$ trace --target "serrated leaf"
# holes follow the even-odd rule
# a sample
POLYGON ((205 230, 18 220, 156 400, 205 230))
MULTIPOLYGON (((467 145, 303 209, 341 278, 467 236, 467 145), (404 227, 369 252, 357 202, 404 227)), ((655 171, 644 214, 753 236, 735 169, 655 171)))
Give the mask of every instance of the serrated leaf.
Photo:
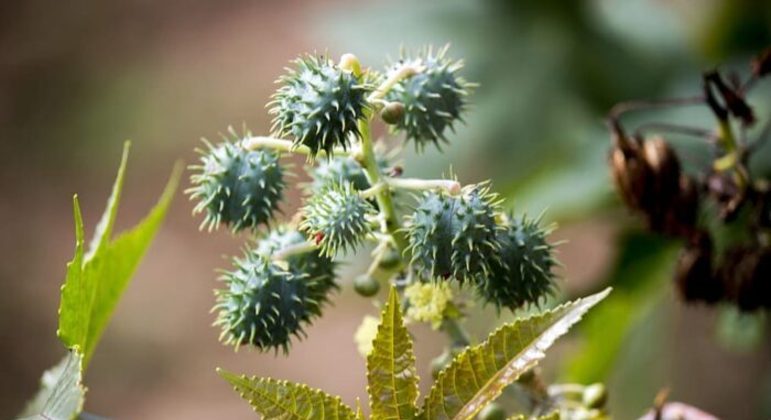
POLYGON ((82 357, 78 352, 73 350, 56 365, 44 373, 41 378, 41 387, 35 397, 29 402, 20 416, 24 419, 47 420, 57 419, 66 420, 72 419, 82 411, 86 389, 82 386, 82 357))
POLYGON ((64 302, 81 302, 85 303, 91 301, 88 291, 88 286, 85 281, 83 273, 84 269, 84 230, 82 216, 77 195, 73 199, 73 210, 75 226, 75 234, 76 242, 73 260, 67 263, 66 277, 61 289, 61 300, 59 312, 59 326, 57 333, 67 347, 76 347, 80 343, 85 343, 86 339, 87 329, 78 327, 87 325, 89 315, 87 311, 69 307, 65 309, 64 302))
POLYGON ((360 401, 357 397, 356 404, 355 420, 365 420, 366 418, 363 412, 360 401))
POLYGON ((120 297, 163 220, 173 197, 181 172, 181 165, 177 165, 160 198, 149 214, 136 226, 112 241, 109 238, 117 209, 125 164, 125 156, 115 183, 114 189, 105 212, 96 231, 89 257, 84 257, 83 244, 83 224, 77 197, 74 198, 74 206, 76 233, 76 246, 74 259, 68 264, 67 275, 62 289, 59 313, 59 327, 57 333, 67 348, 78 348, 82 350, 84 370, 88 364, 104 329, 120 297))
POLYGON ((368 391, 372 419, 411 419, 415 417, 419 378, 417 376, 411 338, 403 322, 396 289, 392 287, 387 301, 381 316, 381 320, 376 337, 373 342, 373 349, 367 357, 367 365, 368 391))
POLYGON ((299 384, 267 378, 254 377, 249 378, 244 375, 238 375, 219 369, 218 373, 233 386, 243 399, 247 401, 257 413, 261 415, 263 419, 315 419, 338 420, 355 420, 357 416, 353 409, 342 402, 340 398, 328 394, 320 390, 313 389, 303 384, 299 384))
POLYGON ((573 325, 579 321, 586 312, 609 294, 610 288, 597 294, 565 304, 544 313, 515 321, 501 327, 489 335, 486 341, 478 345, 467 349, 456 357, 445 369, 440 372, 423 406, 424 417, 428 419, 471 419, 484 407, 498 397, 505 387, 518 379, 520 375, 532 368, 545 356, 544 352, 573 325))

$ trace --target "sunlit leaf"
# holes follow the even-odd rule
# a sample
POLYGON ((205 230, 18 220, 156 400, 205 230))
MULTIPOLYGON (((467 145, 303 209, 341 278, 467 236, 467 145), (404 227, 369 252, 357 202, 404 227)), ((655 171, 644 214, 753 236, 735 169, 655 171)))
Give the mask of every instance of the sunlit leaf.
POLYGON ((521 374, 534 367, 545 355, 545 351, 590 309, 610 293, 610 288, 597 294, 562 305, 552 310, 504 325, 488 336, 486 341, 476 346, 469 348, 455 358, 449 366, 440 372, 423 406, 424 417, 428 419, 471 419, 484 407, 498 397, 504 388, 518 379, 521 374))
POLYGON ((163 220, 176 188, 181 171, 181 165, 177 165, 163 193, 154 208, 138 225, 111 241, 109 237, 117 209, 125 166, 127 149, 126 147, 116 182, 105 212, 96 231, 88 256, 84 258, 83 241, 83 224, 77 197, 74 200, 76 236, 76 246, 74 259, 68 264, 67 275, 62 290, 59 314, 59 324, 58 335, 68 348, 79 347, 82 351, 84 368, 87 366, 104 329, 120 297, 163 220))
POLYGON ((313 389, 305 385, 276 380, 271 378, 247 377, 243 375, 238 375, 218 369, 218 373, 233 386, 242 398, 248 402, 257 413, 261 415, 263 419, 301 419, 354 420, 358 418, 355 411, 350 407, 344 404, 339 397, 332 396, 320 390, 313 389))
POLYGON ((415 403, 418 397, 418 377, 416 373, 412 342, 408 332, 404 325, 398 300, 398 294, 392 286, 386 306, 383 310, 377 335, 373 342, 373 349, 367 357, 367 366, 368 390, 373 419, 409 419, 414 418, 416 410, 415 403))
POLYGON ((111 236, 116 217, 124 180, 131 142, 124 142, 124 147, 117 175, 113 185, 112 191, 103 214, 95 229, 94 235, 85 256, 86 261, 90 260, 99 249, 107 245, 111 236))

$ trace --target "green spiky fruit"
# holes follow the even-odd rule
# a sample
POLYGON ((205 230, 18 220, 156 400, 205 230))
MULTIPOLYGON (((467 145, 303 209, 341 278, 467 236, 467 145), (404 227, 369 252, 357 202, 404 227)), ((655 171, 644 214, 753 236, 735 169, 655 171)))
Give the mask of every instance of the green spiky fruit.
POLYGON ((459 195, 453 196, 443 192, 430 191, 424 194, 408 223, 407 234, 409 241, 408 249, 412 256, 412 262, 422 275, 433 279, 453 277, 461 282, 488 275, 492 262, 497 259, 500 246, 498 242, 500 228, 495 220, 499 212, 499 201, 496 194, 490 192, 487 183, 466 186, 459 195))
POLYGON ((357 138, 360 134, 357 123, 362 117, 367 106, 366 96, 371 89, 357 78, 350 69, 345 70, 323 56, 308 55, 295 60, 296 67, 278 80, 282 85, 273 96, 270 112, 275 115, 273 122, 273 130, 278 136, 290 136, 295 145, 304 145, 310 149, 310 156, 314 157, 321 149, 331 156, 335 147, 348 148, 352 136, 357 138))
POLYGON ((352 184, 355 189, 361 191, 370 187, 367 177, 361 165, 353 158, 349 156, 336 156, 330 159, 319 161, 317 165, 307 169, 313 181, 309 184, 309 190, 314 193, 318 193, 323 187, 331 183, 341 183, 348 182, 352 184))
POLYGON ((431 49, 427 49, 413 58, 404 57, 392 67, 392 71, 397 71, 405 62, 423 68, 423 71, 396 84, 386 96, 387 101, 402 103, 404 109, 403 114, 395 123, 396 130, 405 132, 407 140, 414 141, 417 151, 422 151, 427 144, 433 143, 438 147, 441 142, 446 142, 446 130, 454 130, 454 124, 458 121, 462 121, 462 114, 467 106, 466 96, 472 86, 456 73, 462 68, 462 62, 446 58, 447 47, 438 50, 435 55, 431 49))
POLYGON ((302 209, 303 219, 300 225, 301 230, 307 234, 309 238, 319 244, 322 255, 332 257, 341 251, 345 252, 355 249, 372 229, 369 218, 375 215, 375 210, 372 204, 361 196, 350 182, 339 183, 335 182, 326 185, 317 193, 310 197, 302 209))
MULTIPOLYGON (((327 290, 336 289, 335 276, 336 263, 331 258, 321 255, 319 249, 305 252, 293 253, 282 259, 287 265, 287 270, 299 275, 306 274, 327 290)), ((267 235, 260 239, 254 249, 255 253, 269 258, 279 251, 288 249, 306 242, 305 236, 295 228, 288 225, 281 225, 271 230, 267 235)))
POLYGON ((283 171, 278 161, 278 154, 268 150, 246 150, 236 143, 226 141, 215 146, 207 142, 208 150, 202 151, 201 164, 190 167, 198 172, 191 175, 192 188, 186 190, 192 199, 198 200, 194 213, 206 212, 201 228, 207 227, 210 231, 221 223, 236 231, 246 228, 255 228, 259 225, 268 223, 277 209, 282 196, 285 184, 283 171))
POLYGON ((555 277, 553 270, 557 263, 553 255, 554 248, 546 239, 548 231, 540 227, 538 220, 529 219, 524 216, 518 219, 512 218, 506 230, 499 234, 499 241, 502 246, 500 252, 501 259, 494 264, 491 274, 477 284, 478 293, 484 301, 492 304, 499 308, 503 307, 513 309, 518 308, 526 304, 536 304, 552 293, 555 287, 555 277))
POLYGON ((328 292, 334 283, 318 277, 288 269, 267 257, 254 252, 247 252, 244 257, 234 259, 233 271, 225 272, 221 278, 226 286, 222 289, 216 291, 217 302, 214 308, 219 313, 215 324, 222 328, 220 340, 237 348, 242 345, 250 344, 262 351, 282 349, 286 353, 289 349, 291 337, 296 336, 301 339, 305 334, 303 328, 321 314, 322 307, 328 300, 328 292))

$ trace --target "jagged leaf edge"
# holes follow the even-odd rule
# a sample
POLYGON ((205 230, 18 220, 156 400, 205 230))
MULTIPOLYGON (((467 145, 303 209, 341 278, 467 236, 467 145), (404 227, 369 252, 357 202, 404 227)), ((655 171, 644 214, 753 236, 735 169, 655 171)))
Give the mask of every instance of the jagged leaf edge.
POLYGON ((324 404, 333 404, 337 411, 337 416, 324 418, 328 420, 354 420, 358 418, 356 412, 350 407, 342 402, 340 397, 333 396, 321 390, 310 387, 306 385, 262 377, 248 377, 244 375, 240 375, 218 368, 217 373, 225 380, 232 385, 241 398, 248 402, 252 408, 266 420, 277 417, 269 417, 264 411, 270 409, 276 409, 282 411, 287 417, 281 418, 306 419, 301 414, 282 407, 270 398, 271 392, 263 389, 269 389, 277 391, 301 393, 308 397, 315 396, 322 398, 322 406, 315 405, 314 409, 324 411, 324 404), (262 403, 253 396, 248 396, 250 392, 254 394, 262 394, 262 403))
POLYGON ((490 334, 484 342, 478 345, 468 348, 457 356, 453 360, 447 367, 440 372, 421 408, 421 418, 427 418, 431 402, 438 398, 442 402, 447 395, 439 395, 438 386, 446 375, 454 374, 471 354, 486 352, 496 337, 510 330, 517 331, 533 323, 536 319, 564 312, 529 344, 519 351, 516 356, 507 361, 502 369, 495 372, 490 379, 475 391, 474 396, 465 402, 456 413, 452 413, 453 419, 471 419, 483 408, 499 396, 504 387, 517 380, 520 375, 533 367, 545 356, 544 351, 550 347, 556 340, 567 332, 571 326, 578 322, 587 311, 606 297, 612 289, 608 288, 601 292, 559 306, 549 311, 518 320, 500 327, 490 334), (538 351, 532 353, 533 348, 538 351))
POLYGON ((388 418, 413 419, 417 410, 416 403, 419 396, 418 386, 419 379, 417 375, 411 337, 403 323, 397 290, 392 286, 389 293, 389 297, 382 312, 377 334, 373 342, 373 348, 367 357, 367 371, 369 403, 372 419, 388 418), (386 371, 381 375, 375 375, 376 370, 380 367, 386 371), (377 378, 387 378, 386 383, 378 383, 377 378), (381 363, 376 363, 376 359, 381 359, 381 363), (399 373, 409 372, 406 376, 399 373), (399 401, 400 397, 407 401, 399 401), (383 368, 382 363, 387 364, 383 368), (404 349, 399 352, 400 347, 404 349))

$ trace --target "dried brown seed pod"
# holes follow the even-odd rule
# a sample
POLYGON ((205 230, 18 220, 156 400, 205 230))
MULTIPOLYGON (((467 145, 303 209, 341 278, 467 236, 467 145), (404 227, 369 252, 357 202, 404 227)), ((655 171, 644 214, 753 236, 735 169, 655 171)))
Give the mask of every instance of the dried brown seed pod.
POLYGON ((613 139, 614 145, 611 151, 609 160, 612 178, 623 201, 631 210, 645 211, 649 201, 649 179, 653 174, 645 159, 641 144, 634 140, 627 139, 623 133, 616 132, 613 139))
POLYGON ((678 157, 669 144, 661 136, 646 140, 627 138, 619 128, 613 130, 613 147, 610 156, 611 173, 618 191, 627 207, 644 215, 650 230, 676 236, 687 236, 695 230, 696 219, 699 197, 699 192, 694 181, 682 173, 678 157))
POLYGON ((672 199, 668 206, 663 225, 661 231, 672 235, 690 237, 696 229, 699 200, 699 191, 696 181, 682 173, 678 182, 678 190, 672 199))
POLYGON ((741 311, 752 311, 762 308, 771 308, 771 248, 766 247, 762 248, 741 246, 728 250, 724 256, 721 274, 730 296, 736 303, 741 311))
POLYGON ((689 244, 682 250, 678 260, 675 272, 675 282, 681 298, 688 302, 697 302, 716 303, 725 295, 723 285, 713 270, 713 246, 709 234, 705 232, 697 232, 689 244))
POLYGON ((654 137, 643 142, 643 150, 645 159, 654 176, 649 180, 654 184, 652 189, 657 199, 667 202, 671 201, 670 199, 678 194, 679 190, 680 174, 681 172, 679 159, 669 144, 662 137, 654 137))

